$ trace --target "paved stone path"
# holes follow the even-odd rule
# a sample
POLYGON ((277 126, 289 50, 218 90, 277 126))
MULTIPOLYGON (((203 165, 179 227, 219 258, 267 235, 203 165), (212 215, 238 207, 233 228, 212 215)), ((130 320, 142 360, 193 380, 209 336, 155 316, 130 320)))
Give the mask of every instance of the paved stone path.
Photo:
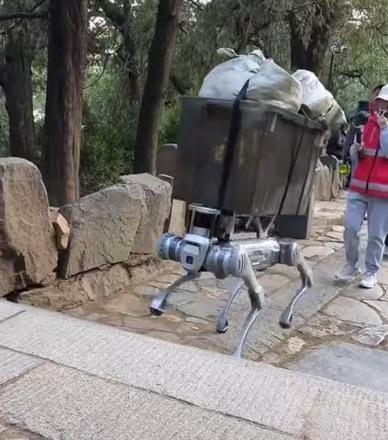
MULTIPOLYGON (((343 262, 343 215, 346 199, 342 198, 334 202, 318 202, 316 206, 311 239, 300 241, 305 256, 314 268, 315 286, 300 304, 291 331, 281 330, 278 324, 279 317, 299 283, 297 270, 293 268, 277 266, 258 276, 268 295, 268 302, 251 332, 244 356, 249 359, 317 375, 382 391, 388 391, 384 374, 388 369, 388 264, 386 261, 380 276, 380 284, 373 290, 363 290, 355 286, 341 286, 333 282, 333 275, 343 262)), ((161 273, 144 283, 134 283, 131 288, 104 300, 65 310, 70 316, 111 325, 126 331, 134 332, 163 340, 222 353, 229 354, 234 350, 241 325, 250 307, 245 292, 241 293, 232 310, 229 331, 224 335, 216 334, 215 327, 217 317, 226 300, 228 291, 237 281, 233 279, 219 280, 208 274, 203 274, 200 279, 186 284, 171 297, 169 310, 161 317, 150 316, 149 305, 152 297, 179 277, 182 273, 178 265, 168 265, 161 273)), ((365 231, 363 231, 363 250, 365 247, 365 231)))
MULTIPOLYGON (((171 270, 163 272, 145 283, 136 285, 120 294, 98 303, 91 303, 66 311, 73 316, 112 325, 142 334, 178 343, 212 350, 223 353, 230 353, 234 350, 242 323, 249 310, 249 302, 245 291, 240 294, 232 310, 229 330, 226 335, 220 335, 215 332, 216 320, 227 298, 228 291, 236 285, 236 279, 217 280, 210 274, 203 274, 200 279, 186 284, 170 297, 170 308, 163 317, 150 316, 149 305, 152 297, 177 279, 182 273, 178 266, 170 266, 171 270)), ((332 275, 342 260, 342 254, 338 253, 342 248, 344 198, 330 204, 326 202, 317 203, 313 226, 313 239, 300 242, 305 256, 315 268, 316 282, 314 287, 302 303, 294 321, 294 328, 298 328, 338 294, 340 287, 332 284, 332 275)), ((295 268, 276 266, 258 276, 268 296, 268 302, 259 319, 252 330, 245 356, 253 360, 260 360, 264 354, 289 337, 289 332, 282 330, 278 324, 280 314, 299 285, 298 273, 295 268)))
POLYGON ((388 436, 388 394, 365 389, 274 367, 263 363, 236 360, 231 357, 138 335, 109 326, 72 318, 63 314, 46 311, 0 301, 0 440, 172 440, 231 440, 240 439, 287 440, 386 440, 388 436))

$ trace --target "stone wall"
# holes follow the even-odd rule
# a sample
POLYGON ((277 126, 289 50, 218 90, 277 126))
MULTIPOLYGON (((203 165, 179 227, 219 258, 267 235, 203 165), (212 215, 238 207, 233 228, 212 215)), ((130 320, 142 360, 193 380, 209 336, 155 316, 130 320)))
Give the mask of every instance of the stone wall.
POLYGON ((171 185, 149 174, 123 176, 117 184, 85 197, 74 203, 58 208, 50 208, 45 188, 38 168, 26 160, 14 158, 0 159, 0 297, 19 292, 26 300, 43 306, 48 297, 64 306, 113 294, 118 290, 126 288, 137 271, 157 269, 158 261, 155 257, 157 243, 163 231, 164 222, 170 213, 171 185))

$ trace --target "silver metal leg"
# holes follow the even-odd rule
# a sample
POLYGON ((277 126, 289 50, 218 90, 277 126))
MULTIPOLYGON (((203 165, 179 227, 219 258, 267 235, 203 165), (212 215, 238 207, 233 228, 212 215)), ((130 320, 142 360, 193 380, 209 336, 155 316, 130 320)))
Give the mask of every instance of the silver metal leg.
POLYGON ((228 317, 229 313, 229 311, 234 300, 242 287, 243 287, 244 283, 243 281, 239 280, 236 286, 231 292, 230 294, 227 302, 219 317, 217 324, 216 329, 218 333, 226 333, 229 327, 228 317))
POLYGON ((150 310, 152 314, 158 316, 162 315, 165 311, 167 305, 167 301, 169 296, 173 291, 186 282, 187 282, 199 277, 199 274, 188 273, 183 276, 176 281, 163 291, 154 298, 150 306, 150 310))
POLYGON ((255 290, 251 289, 248 289, 248 292, 251 304, 251 309, 249 314, 245 321, 242 329, 240 334, 240 338, 237 346, 233 356, 238 359, 241 359, 245 342, 250 331, 252 327, 259 315, 262 306, 261 305, 260 297, 264 296, 262 287, 257 283, 257 287, 255 290))
POLYGON ((248 289, 248 293, 251 305, 251 309, 249 314, 244 323, 240 334, 240 338, 236 349, 233 356, 236 358, 241 359, 244 345, 249 332, 256 320, 258 316, 264 302, 265 295, 263 289, 257 280, 251 264, 249 264, 245 273, 243 277, 242 277, 248 289))
POLYGON ((259 315, 260 311, 259 309, 252 309, 249 314, 244 324, 243 328, 241 332, 240 339, 237 347, 233 355, 233 357, 238 358, 236 359, 241 359, 242 357, 243 348, 247 337, 251 328, 255 322, 259 315))
POLYGON ((294 310, 296 305, 301 298, 308 289, 308 286, 306 282, 303 282, 303 285, 298 289, 296 294, 295 295, 292 299, 290 303, 281 315, 279 322, 279 323, 282 328, 289 329, 291 326, 293 318, 294 310))
POLYGON ((302 281, 302 285, 297 291, 295 295, 292 299, 290 303, 281 315, 279 322, 279 324, 282 328, 289 329, 291 326, 293 318, 294 310, 296 306, 299 301, 307 291, 313 284, 313 275, 311 267, 307 263, 303 256, 302 256, 300 248, 296 244, 295 249, 295 259, 294 264, 297 268, 300 274, 302 281))

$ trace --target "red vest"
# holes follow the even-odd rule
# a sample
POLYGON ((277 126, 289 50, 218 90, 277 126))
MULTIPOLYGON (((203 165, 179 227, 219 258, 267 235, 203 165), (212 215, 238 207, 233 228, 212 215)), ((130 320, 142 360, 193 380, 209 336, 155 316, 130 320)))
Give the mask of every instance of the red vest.
POLYGON ((388 198, 388 159, 382 155, 380 148, 380 127, 378 123, 376 115, 372 115, 365 126, 363 139, 364 149, 358 165, 352 177, 349 189, 356 192, 379 198, 388 198))

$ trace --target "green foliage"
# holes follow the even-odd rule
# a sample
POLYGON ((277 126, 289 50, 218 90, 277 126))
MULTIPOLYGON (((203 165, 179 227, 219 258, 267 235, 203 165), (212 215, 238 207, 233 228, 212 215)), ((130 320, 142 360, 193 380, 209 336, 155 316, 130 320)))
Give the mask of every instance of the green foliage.
POLYGON ((388 0, 353 0, 353 15, 349 16, 346 25, 337 32, 337 37, 347 49, 345 53, 336 57, 335 82, 335 92, 339 101, 346 111, 354 110, 358 100, 370 99, 372 90, 376 85, 388 82, 388 5, 388 0))
MULTIPOLYGON (((125 89, 125 82, 120 74, 114 70, 107 72, 91 87, 86 89, 84 111, 83 134, 84 138, 81 153, 81 190, 83 194, 98 190, 117 181, 118 177, 131 171, 133 158, 133 151, 135 136, 136 109, 129 104, 128 95, 125 89)), ((87 85, 96 80, 96 75, 92 74, 87 77, 87 85)))
POLYGON ((180 121, 181 113, 181 107, 178 101, 173 103, 173 104, 165 109, 162 117, 160 135, 160 145, 171 143, 178 143, 178 133, 180 121))
MULTIPOLYGON (((388 0, 281 0, 186 0, 174 57, 172 78, 160 127, 160 144, 176 143, 181 113, 178 94, 196 95, 205 76, 213 66, 222 61, 217 56, 217 48, 230 47, 241 53, 246 53, 255 48, 260 48, 284 68, 290 69, 290 12, 296 16, 298 28, 307 41, 311 35, 312 22, 324 22, 323 13, 328 10, 336 10, 336 20, 332 22, 330 46, 335 43, 348 47, 344 53, 336 55, 333 82, 335 96, 347 112, 354 110, 358 100, 369 99, 371 90, 376 84, 388 82, 388 0)), ((137 108, 128 83, 129 66, 136 75, 141 89, 145 82, 149 50, 154 29, 155 15, 158 0, 108 0, 108 5, 114 5, 124 21, 115 22, 98 4, 102 2, 89 2, 88 72, 85 84, 85 95, 83 139, 81 154, 81 190, 85 194, 115 182, 120 175, 131 172, 136 131, 137 108)), ((44 120, 47 59, 47 21, 26 21, 31 38, 31 47, 34 57, 33 67, 34 108, 38 144, 44 120)), ((6 155, 8 142, 8 121, 3 99, 0 95, 0 155, 6 155)), ((31 0, 0 0, 0 13, 27 11, 36 3, 31 0)), ((330 50, 326 55, 326 68, 321 77, 322 82, 327 83, 330 64, 330 50)), ((4 31, 0 36, 0 51, 8 35, 4 31)), ((14 29, 15 21, 8 23, 14 29)))

